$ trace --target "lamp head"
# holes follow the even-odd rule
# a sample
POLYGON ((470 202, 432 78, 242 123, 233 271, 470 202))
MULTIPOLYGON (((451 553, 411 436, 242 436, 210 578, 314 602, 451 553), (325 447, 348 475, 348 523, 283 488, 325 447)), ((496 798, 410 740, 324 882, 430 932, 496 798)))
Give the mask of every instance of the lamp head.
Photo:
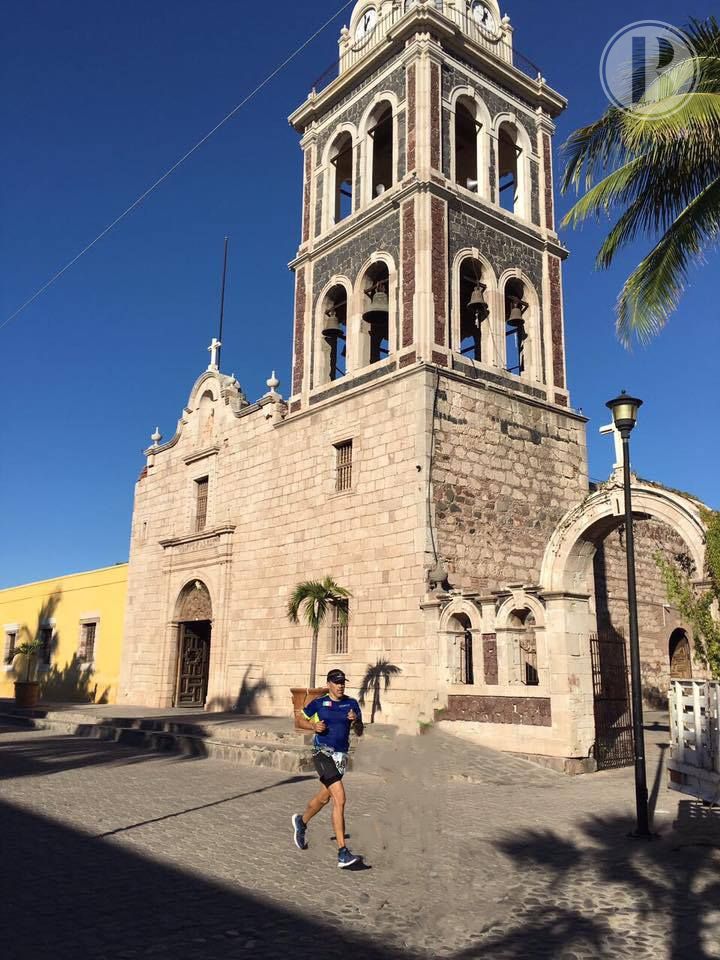
POLYGON ((605 405, 612 411, 615 426, 624 438, 629 436, 637 421, 637 414, 640 407, 644 403, 640 399, 629 396, 624 390, 620 395, 605 405))

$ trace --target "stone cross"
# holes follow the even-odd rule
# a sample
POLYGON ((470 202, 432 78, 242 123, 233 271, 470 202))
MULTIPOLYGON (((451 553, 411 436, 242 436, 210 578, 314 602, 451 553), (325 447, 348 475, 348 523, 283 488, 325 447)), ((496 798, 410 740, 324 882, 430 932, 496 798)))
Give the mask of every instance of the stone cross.
POLYGON ((623 465, 623 447, 621 435, 614 422, 600 428, 599 433, 602 435, 613 435, 615 451, 615 457, 616 461, 613 465, 613 469, 620 469, 623 465))
POLYGON ((208 349, 211 355, 210 365, 207 370, 218 371, 218 359, 219 351, 222 345, 221 341, 214 337, 208 349))

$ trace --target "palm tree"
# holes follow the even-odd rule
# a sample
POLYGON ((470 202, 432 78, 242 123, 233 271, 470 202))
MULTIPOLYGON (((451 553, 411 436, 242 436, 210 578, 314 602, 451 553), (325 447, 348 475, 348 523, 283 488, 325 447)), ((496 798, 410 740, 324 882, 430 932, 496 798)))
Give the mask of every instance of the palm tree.
POLYGON ((692 20, 686 32, 696 53, 675 65, 651 85, 633 109, 609 108, 598 121, 575 131, 563 147, 567 160, 562 183, 563 193, 572 187, 586 192, 566 216, 562 224, 576 226, 589 218, 618 216, 599 251, 596 262, 598 268, 609 268, 619 250, 647 234, 657 242, 625 282, 617 302, 617 333, 626 346, 635 337, 645 343, 659 332, 679 303, 691 269, 720 238, 720 26, 713 16, 702 22, 692 20))
POLYGON ((348 624, 348 599, 352 596, 347 590, 340 586, 330 577, 326 576, 323 581, 305 581, 296 585, 287 605, 287 616, 290 622, 296 624, 300 622, 301 616, 312 631, 311 657, 309 687, 314 689, 316 678, 318 634, 332 608, 336 610, 339 624, 348 624))
POLYGON ((362 681, 358 696, 359 703, 364 706, 368 693, 372 690, 373 697, 372 702, 370 723, 374 723, 375 713, 381 711, 380 690, 383 680, 385 693, 390 686, 391 678, 401 673, 401 669, 385 659, 378 659, 375 665, 369 664, 362 681))

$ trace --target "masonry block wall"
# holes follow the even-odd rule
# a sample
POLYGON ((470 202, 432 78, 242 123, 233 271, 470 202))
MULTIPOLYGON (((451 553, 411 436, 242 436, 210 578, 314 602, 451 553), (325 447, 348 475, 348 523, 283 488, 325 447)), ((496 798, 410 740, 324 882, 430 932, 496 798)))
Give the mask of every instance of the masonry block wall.
MULTIPOLYGON (((678 612, 668 604, 667 594, 655 557, 659 554, 670 561, 687 556, 687 546, 678 533, 665 524, 649 519, 635 521, 634 527, 635 537, 640 650, 644 697, 651 706, 662 707, 666 705, 670 678, 670 639, 674 629, 687 627, 678 612)), ((594 583, 598 630, 622 632, 629 644, 629 631, 624 526, 610 533, 599 546, 594 561, 594 583)), ((693 676, 704 677, 704 672, 697 664, 693 664, 693 676)))
POLYGON ((271 687, 255 706, 264 712, 285 715, 289 712, 289 687, 307 684, 310 638, 308 629, 287 623, 286 604, 293 586, 303 580, 331 576, 352 592, 348 654, 331 656, 329 630, 321 638, 318 675, 322 679, 330 664, 343 666, 356 689, 369 663, 380 657, 402 665, 402 672, 393 682, 391 717, 416 723, 431 688, 420 601, 425 592, 424 543, 417 530, 424 525, 424 379, 414 370, 409 374, 360 390, 325 407, 273 424, 270 405, 249 407, 235 415, 218 396, 218 378, 208 374, 194 394, 180 434, 155 456, 155 463, 137 485, 130 567, 130 602, 127 619, 122 698, 127 702, 168 706, 172 702, 178 643, 172 612, 183 588, 197 578, 207 585, 213 605, 209 708, 230 708, 236 700, 243 678, 250 686, 262 679, 271 687), (192 532, 192 486, 197 475, 209 475, 208 527, 198 535, 192 532), (353 483, 350 492, 335 492, 335 443, 353 440, 353 483), (214 392, 212 435, 196 430, 198 392, 214 392))
POLYGON ((439 378, 433 462, 433 497, 440 555, 449 559, 453 587, 482 592, 505 588, 508 583, 537 584, 545 546, 560 518, 588 494, 584 419, 522 397, 496 384, 445 375, 439 378))

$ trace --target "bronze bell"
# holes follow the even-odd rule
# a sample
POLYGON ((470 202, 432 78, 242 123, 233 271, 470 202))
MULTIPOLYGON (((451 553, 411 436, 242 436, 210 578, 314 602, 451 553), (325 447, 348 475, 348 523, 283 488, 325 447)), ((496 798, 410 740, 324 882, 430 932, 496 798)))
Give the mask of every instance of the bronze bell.
POLYGON ((523 318, 524 314, 528 308, 528 303, 515 296, 508 296, 507 300, 510 305, 510 311, 507 320, 507 324, 517 328, 522 327, 524 322, 523 318))
POLYGON ((384 283, 379 283, 365 292, 371 300, 371 306, 364 312, 363 319, 370 324, 387 324, 389 316, 389 301, 386 289, 384 283))
POLYGON ((329 341, 338 338, 342 333, 342 327, 336 311, 333 307, 326 311, 326 318, 322 333, 323 337, 329 341))
POLYGON ((469 309, 473 312, 477 323, 478 322, 485 319, 489 313, 489 308, 485 301, 484 294, 487 288, 486 285, 478 281, 474 288, 468 304, 469 309))

